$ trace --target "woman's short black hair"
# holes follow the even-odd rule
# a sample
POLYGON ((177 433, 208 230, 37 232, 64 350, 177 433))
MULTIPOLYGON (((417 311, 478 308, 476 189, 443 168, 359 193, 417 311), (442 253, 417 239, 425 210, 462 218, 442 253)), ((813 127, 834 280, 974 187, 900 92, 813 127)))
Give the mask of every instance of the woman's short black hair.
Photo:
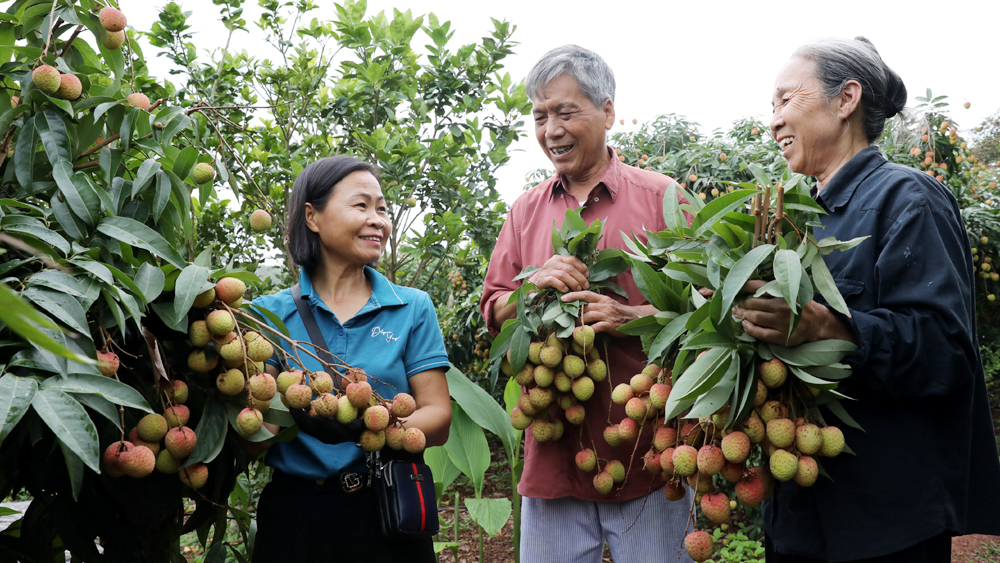
POLYGON ((340 155, 321 159, 306 166, 295 180, 287 207, 287 216, 286 221, 289 253, 296 264, 308 271, 312 271, 321 261, 321 242, 317 233, 310 230, 305 221, 305 204, 309 202, 315 209, 320 211, 324 209, 337 184, 353 172, 366 171, 379 180, 379 173, 375 166, 348 155, 340 155))

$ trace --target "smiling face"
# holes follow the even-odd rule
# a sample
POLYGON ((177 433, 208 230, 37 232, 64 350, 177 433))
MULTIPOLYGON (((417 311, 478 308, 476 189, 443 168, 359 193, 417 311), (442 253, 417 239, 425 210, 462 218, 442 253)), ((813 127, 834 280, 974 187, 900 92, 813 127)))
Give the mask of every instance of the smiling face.
POLYGON ((610 159, 606 146, 606 132, 614 123, 614 108, 611 100, 606 100, 601 107, 596 107, 581 90, 578 81, 569 74, 563 74, 552 80, 538 92, 537 98, 533 100, 532 112, 535 123, 536 138, 539 144, 556 169, 557 173, 564 175, 572 182, 584 182, 601 177, 610 159))
POLYGON ((305 217, 308 228, 319 235, 323 249, 323 259, 329 266, 331 262, 347 265, 364 265, 376 261, 381 255, 391 231, 391 224, 383 194, 377 179, 368 171, 356 171, 346 176, 334 186, 333 191, 322 210, 316 209, 307 202, 305 217))
POLYGON ((792 171, 807 175, 820 176, 837 158, 840 151, 838 145, 846 130, 833 102, 824 94, 821 83, 814 73, 815 62, 801 57, 792 57, 780 72, 776 80, 772 101, 773 113, 770 125, 771 134, 779 144, 792 171))

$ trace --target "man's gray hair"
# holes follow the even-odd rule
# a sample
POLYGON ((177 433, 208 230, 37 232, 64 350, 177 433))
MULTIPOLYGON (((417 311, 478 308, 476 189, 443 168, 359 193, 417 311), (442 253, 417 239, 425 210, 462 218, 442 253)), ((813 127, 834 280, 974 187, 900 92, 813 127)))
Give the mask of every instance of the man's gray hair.
POLYGON ((525 84, 526 93, 529 99, 534 100, 539 92, 552 80, 564 74, 568 74, 576 79, 582 92, 598 109, 609 99, 614 103, 615 87, 614 74, 602 57, 596 53, 576 45, 569 44, 550 50, 538 61, 528 73, 525 84))
POLYGON ((842 38, 827 38, 814 41, 798 48, 793 55, 814 61, 816 76, 823 85, 825 94, 830 97, 839 95, 848 81, 855 80, 862 86, 861 110, 863 114, 864 131, 869 143, 874 142, 881 136, 886 120, 902 112, 907 100, 906 88, 899 76, 885 64, 872 43, 864 37, 857 37, 853 40, 842 38))

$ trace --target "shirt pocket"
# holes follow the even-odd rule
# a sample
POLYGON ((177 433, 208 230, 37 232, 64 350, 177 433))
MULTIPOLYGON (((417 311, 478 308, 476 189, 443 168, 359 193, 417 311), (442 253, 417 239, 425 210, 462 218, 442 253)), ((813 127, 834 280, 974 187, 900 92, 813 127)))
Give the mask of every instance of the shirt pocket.
POLYGON ((865 286, 864 282, 857 280, 845 278, 836 278, 835 283, 849 309, 864 310, 870 308, 865 302, 864 290, 865 286))

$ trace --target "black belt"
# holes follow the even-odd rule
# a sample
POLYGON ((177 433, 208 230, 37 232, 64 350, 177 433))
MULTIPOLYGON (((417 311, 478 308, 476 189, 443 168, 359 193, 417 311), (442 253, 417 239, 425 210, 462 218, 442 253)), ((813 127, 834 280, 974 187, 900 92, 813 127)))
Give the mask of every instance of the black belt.
POLYGON ((322 492, 333 493, 353 493, 359 491, 366 485, 368 478, 367 474, 351 472, 342 472, 327 479, 310 479, 291 475, 274 468, 268 487, 274 487, 277 491, 293 493, 318 493, 322 492))

